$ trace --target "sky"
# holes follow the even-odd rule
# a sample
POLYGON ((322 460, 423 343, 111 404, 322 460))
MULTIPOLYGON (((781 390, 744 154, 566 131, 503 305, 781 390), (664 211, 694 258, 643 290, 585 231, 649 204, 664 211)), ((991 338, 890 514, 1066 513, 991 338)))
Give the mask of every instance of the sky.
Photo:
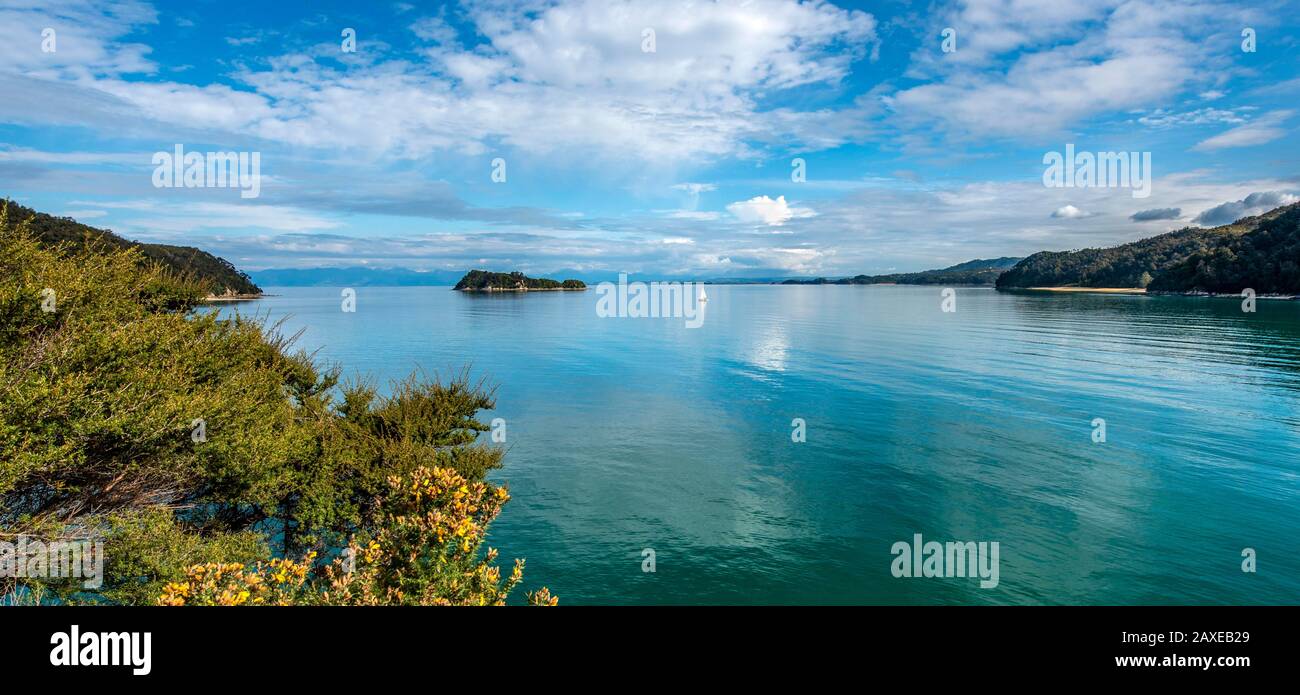
POLYGON ((919 2, 564 0, 412 3, 0 0, 0 196, 142 241, 198 246, 249 270, 360 266, 450 271, 480 268, 582 277, 616 271, 667 277, 725 278, 873 274, 943 267, 968 260, 1117 244, 1192 225, 1213 226, 1299 199, 1300 7, 1298 2, 984 0, 919 2), (1069 146, 1078 153, 1123 152, 1150 158, 1150 186, 1045 185, 1049 158, 1069 146), (160 155, 178 147, 189 153, 234 152, 257 157, 258 190, 160 179, 160 155))

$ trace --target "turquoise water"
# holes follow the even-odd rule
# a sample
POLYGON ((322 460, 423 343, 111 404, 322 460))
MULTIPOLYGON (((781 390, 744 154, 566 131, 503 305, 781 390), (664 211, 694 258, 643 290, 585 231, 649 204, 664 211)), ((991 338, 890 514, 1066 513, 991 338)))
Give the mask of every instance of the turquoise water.
POLYGON ((1064 603, 1069 604, 1296 603, 1300 593, 1300 455, 1300 302, 1262 301, 1253 315, 1232 299, 999 293, 989 289, 959 288, 955 314, 940 311, 940 288, 889 286, 710 286, 704 324, 689 330, 682 319, 598 318, 595 292, 476 296, 438 288, 357 288, 356 313, 343 313, 339 288, 269 288, 276 296, 239 306, 305 330, 299 344, 353 373, 387 381, 419 368, 445 375, 467 365, 499 386, 497 417, 506 418, 509 454, 495 478, 509 483, 513 497, 490 535, 504 558, 527 557, 526 587, 549 586, 563 604, 724 603, 1064 603), (1000 543, 999 585, 985 590, 972 578, 894 578, 891 546, 918 533, 928 540, 1000 543), (1258 573, 1241 571, 1243 547, 1257 552, 1258 573), (806 442, 792 442, 792 419, 806 421, 806 442), (1105 418, 1106 442, 1093 442, 1093 418, 1105 418), (646 547, 655 550, 655 573, 641 571, 646 547))

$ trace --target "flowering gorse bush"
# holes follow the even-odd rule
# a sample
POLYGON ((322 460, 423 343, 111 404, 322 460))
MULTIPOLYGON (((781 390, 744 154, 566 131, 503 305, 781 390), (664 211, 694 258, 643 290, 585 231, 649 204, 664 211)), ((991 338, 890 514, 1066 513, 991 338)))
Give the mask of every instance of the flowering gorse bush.
POLYGON ((250 605, 291 605, 303 602, 306 597, 303 587, 310 569, 310 563, 315 554, 311 553, 303 563, 279 559, 271 560, 265 569, 261 564, 249 569, 241 563, 203 563, 187 568, 185 581, 167 583, 157 603, 161 605, 214 605, 227 606, 250 605))
MULTIPOLYGON (((314 565, 315 553, 310 553, 300 562, 279 559, 249 569, 241 564, 210 563, 189 567, 185 581, 168 583, 159 602, 164 605, 247 605, 322 604, 345 605, 504 605, 509 594, 522 580, 524 560, 516 560, 507 577, 495 563, 499 552, 491 547, 480 557, 479 552, 490 524, 510 498, 505 488, 481 481, 470 481, 448 468, 419 467, 407 475, 390 477, 388 494, 381 502, 377 530, 367 537, 355 537, 331 563, 314 565)), ((545 588, 526 596, 532 605, 554 605, 559 601, 545 588)))

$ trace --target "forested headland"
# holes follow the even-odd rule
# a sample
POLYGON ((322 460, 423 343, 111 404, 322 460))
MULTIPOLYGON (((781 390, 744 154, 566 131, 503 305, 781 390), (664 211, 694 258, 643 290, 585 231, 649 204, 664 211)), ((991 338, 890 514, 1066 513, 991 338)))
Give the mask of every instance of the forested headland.
POLYGON ((1151 292, 1208 293, 1238 293, 1247 287, 1264 294, 1300 294, 1300 204, 1295 204, 1214 228, 1187 228, 1110 248, 1097 248, 1063 252, 1039 252, 1024 259, 997 278, 998 289, 1045 287, 1146 288, 1151 292))
POLYGON ((205 292, 214 295, 257 295, 262 291, 246 274, 224 259, 193 247, 143 243, 128 240, 110 231, 89 226, 67 217, 59 217, 35 211, 8 200, 10 222, 25 220, 31 233, 40 242, 51 247, 60 246, 66 250, 78 250, 85 247, 109 250, 137 249, 141 258, 163 265, 177 275, 195 280, 205 292))

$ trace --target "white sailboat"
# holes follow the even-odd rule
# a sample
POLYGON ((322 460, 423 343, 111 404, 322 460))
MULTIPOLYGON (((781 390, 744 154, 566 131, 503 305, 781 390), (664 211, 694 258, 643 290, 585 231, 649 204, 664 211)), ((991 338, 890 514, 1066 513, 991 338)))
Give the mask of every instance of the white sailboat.
POLYGON ((704 302, 708 301, 708 297, 706 293, 703 285, 701 285, 699 289, 697 300, 700 302, 704 302))

